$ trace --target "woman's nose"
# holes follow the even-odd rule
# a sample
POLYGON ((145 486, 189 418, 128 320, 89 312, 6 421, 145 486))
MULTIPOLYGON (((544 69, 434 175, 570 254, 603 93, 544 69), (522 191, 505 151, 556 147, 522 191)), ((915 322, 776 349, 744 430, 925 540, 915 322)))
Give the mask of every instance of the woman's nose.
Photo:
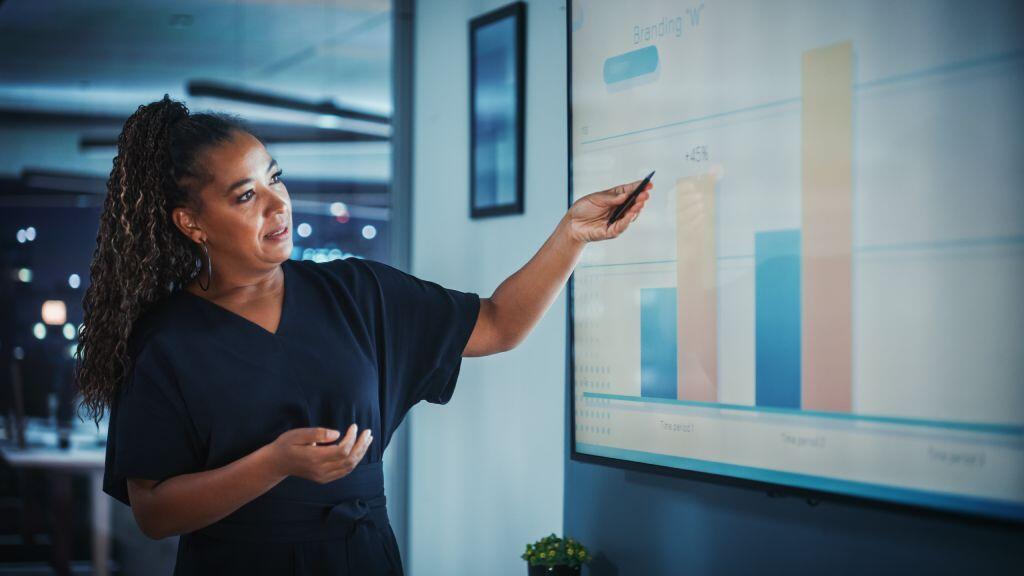
POLYGON ((281 212, 286 212, 286 209, 289 204, 288 197, 275 191, 271 191, 271 193, 267 195, 268 199, 266 210, 270 214, 281 212))

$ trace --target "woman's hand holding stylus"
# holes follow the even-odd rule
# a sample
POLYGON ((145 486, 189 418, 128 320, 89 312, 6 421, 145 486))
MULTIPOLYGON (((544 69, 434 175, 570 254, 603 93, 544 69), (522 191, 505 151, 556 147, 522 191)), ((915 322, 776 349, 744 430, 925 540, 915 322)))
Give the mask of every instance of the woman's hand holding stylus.
POLYGON ((348 429, 346 434, 338 444, 325 444, 337 440, 340 431, 319 427, 291 429, 281 434, 269 447, 276 470, 283 475, 301 477, 322 484, 347 476, 363 458, 372 440, 372 431, 367 429, 357 438, 358 427, 353 423, 348 429))
POLYGON ((482 299, 479 317, 462 356, 483 356, 516 348, 533 328, 561 290, 588 242, 611 239, 620 236, 640 214, 649 198, 653 184, 649 182, 635 198, 634 204, 609 226, 608 221, 618 207, 627 201, 631 194, 644 180, 638 180, 584 196, 578 199, 562 217, 555 230, 529 262, 499 285, 491 297, 482 299))
POLYGON ((636 198, 634 205, 628 209, 624 215, 609 226, 608 221, 610 216, 619 205, 627 201, 630 193, 641 184, 641 180, 616 186, 606 190, 592 193, 582 197, 573 203, 568 212, 567 216, 572 236, 578 241, 589 242, 614 238, 622 234, 639 215, 649 197, 654 184, 649 182, 636 198))

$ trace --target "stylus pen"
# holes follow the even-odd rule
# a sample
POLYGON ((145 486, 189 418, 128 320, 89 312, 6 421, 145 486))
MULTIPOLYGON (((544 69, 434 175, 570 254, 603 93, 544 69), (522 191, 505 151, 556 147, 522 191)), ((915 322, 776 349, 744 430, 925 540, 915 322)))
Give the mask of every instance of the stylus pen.
POLYGON ((629 196, 626 201, 617 207, 609 219, 607 225, 610 226, 631 208, 635 202, 636 198, 639 194, 648 184, 655 172, 653 170, 639 185, 629 196))

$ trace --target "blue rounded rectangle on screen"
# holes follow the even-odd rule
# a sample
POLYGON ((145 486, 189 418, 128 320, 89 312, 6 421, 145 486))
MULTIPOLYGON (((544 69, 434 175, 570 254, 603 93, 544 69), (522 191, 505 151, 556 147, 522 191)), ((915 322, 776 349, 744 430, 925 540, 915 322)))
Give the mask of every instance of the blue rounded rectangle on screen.
POLYGON ((653 45, 611 57, 605 60, 603 70, 603 76, 606 84, 613 84, 655 72, 658 66, 659 58, 657 48, 653 45))

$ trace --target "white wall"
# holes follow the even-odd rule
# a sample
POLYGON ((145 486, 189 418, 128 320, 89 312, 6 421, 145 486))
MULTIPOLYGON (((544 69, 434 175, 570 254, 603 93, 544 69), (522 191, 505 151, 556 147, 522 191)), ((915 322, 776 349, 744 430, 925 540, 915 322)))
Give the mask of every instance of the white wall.
MULTIPOLYGON (((403 553, 410 576, 526 573, 525 561, 519 557, 527 543, 552 532, 561 533, 563 523, 565 290, 521 346, 500 355, 465 359, 454 395, 448 405, 419 404, 410 414, 409 543, 403 553)), ((412 273, 450 287, 488 296, 539 249, 565 211, 567 202, 565 5, 560 1, 535 1, 527 7, 525 194, 525 215, 469 220, 468 19, 506 4, 498 1, 420 0, 416 8, 415 48, 412 273)))

